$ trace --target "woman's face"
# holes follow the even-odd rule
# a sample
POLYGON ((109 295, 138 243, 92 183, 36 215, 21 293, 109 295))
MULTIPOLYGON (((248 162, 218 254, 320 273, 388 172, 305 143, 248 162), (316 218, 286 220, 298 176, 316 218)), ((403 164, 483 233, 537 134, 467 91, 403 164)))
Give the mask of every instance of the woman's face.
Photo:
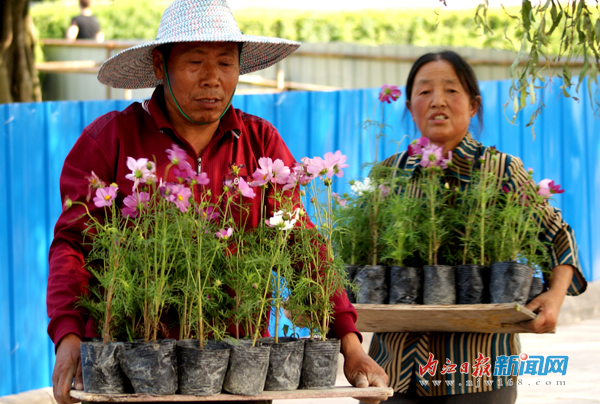
POLYGON ((473 100, 461 83, 452 65, 444 59, 427 63, 420 68, 416 75, 411 95, 411 101, 406 103, 414 121, 422 135, 428 138, 436 145, 444 145, 447 150, 452 150, 458 145, 468 130, 470 120, 477 112, 481 98, 473 100))

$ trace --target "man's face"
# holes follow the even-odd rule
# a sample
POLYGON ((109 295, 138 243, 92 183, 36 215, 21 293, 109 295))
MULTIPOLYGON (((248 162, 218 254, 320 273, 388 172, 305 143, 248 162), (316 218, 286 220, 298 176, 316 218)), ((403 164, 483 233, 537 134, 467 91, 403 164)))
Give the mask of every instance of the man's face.
MULTIPOLYGON (((172 91, 179 105, 185 114, 195 121, 206 123, 213 123, 217 121, 227 106, 233 94, 239 78, 239 63, 238 44, 231 42, 192 42, 174 44, 167 61, 167 70, 172 91)), ((172 114, 182 118, 169 92, 164 74, 161 54, 156 49, 153 53, 154 70, 157 78, 163 80, 165 87, 165 97, 170 117, 177 119, 172 114)))

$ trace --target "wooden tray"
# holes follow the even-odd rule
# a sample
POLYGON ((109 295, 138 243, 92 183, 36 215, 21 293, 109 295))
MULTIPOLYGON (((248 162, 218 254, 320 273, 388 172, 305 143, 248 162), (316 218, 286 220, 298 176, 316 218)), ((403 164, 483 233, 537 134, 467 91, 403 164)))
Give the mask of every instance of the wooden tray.
POLYGON ((253 396, 246 396, 226 394, 221 394, 213 396, 174 395, 164 396, 158 396, 142 394, 98 394, 88 393, 81 391, 71 390, 70 395, 77 400, 100 403, 112 403, 169 402, 195 402, 218 401, 238 401, 261 400, 305 399, 316 398, 340 398, 345 397, 358 398, 364 398, 381 396, 390 397, 393 395, 393 389, 388 387, 370 387, 366 388, 346 387, 334 387, 336 388, 325 390, 305 390, 283 391, 266 391, 259 395, 253 396))
POLYGON ((514 325, 519 322, 535 319, 536 314, 516 303, 506 303, 502 304, 450 305, 388 305, 354 304, 359 316, 356 325, 359 331, 364 332, 422 332, 431 331, 454 332, 495 333, 522 333, 527 331, 518 330, 514 325))

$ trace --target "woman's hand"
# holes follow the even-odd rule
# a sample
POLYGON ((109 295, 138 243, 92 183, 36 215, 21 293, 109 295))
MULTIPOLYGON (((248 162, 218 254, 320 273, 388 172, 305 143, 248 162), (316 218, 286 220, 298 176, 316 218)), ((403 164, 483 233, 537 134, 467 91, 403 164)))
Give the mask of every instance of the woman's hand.
MULTIPOLYGON (((349 333, 341 339, 341 350, 344 357, 344 373, 349 382, 354 386, 360 388, 365 388, 370 386, 377 387, 387 387, 389 378, 383 369, 369 356, 364 351, 356 333, 349 333)), ((360 401, 366 403, 377 404, 381 401, 387 400, 386 396, 380 397, 361 398, 360 401)))
POLYGON ((553 275, 550 281, 550 286, 549 290, 541 294, 532 300, 525 308, 537 313, 537 318, 531 321, 523 322, 516 324, 519 328, 536 333, 546 333, 554 330, 557 323, 558 316, 572 278, 574 269, 571 265, 560 265, 552 269, 553 275))

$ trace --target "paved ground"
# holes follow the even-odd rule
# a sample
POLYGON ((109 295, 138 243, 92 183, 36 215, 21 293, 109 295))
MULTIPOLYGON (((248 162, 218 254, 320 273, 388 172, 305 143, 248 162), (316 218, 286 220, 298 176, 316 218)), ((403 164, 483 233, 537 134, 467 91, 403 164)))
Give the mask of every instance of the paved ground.
MULTIPOLYGON (((558 327, 555 334, 521 334, 522 351, 530 355, 565 355, 569 356, 567 375, 530 376, 522 377, 522 384, 518 389, 518 395, 517 404, 551 404, 555 403, 574 404, 600 404, 600 374, 599 370, 600 356, 600 316, 577 323, 558 327), (544 385, 548 382, 552 382, 550 386, 544 385), (556 384, 565 381, 564 385, 556 384)), ((273 404, 357 404, 355 399, 316 399, 314 400, 276 400, 273 404)), ((340 367, 336 385, 343 386, 349 385, 341 370, 341 363, 343 359, 340 359, 340 367)), ((371 335, 365 333, 365 346, 368 347, 371 335)))

